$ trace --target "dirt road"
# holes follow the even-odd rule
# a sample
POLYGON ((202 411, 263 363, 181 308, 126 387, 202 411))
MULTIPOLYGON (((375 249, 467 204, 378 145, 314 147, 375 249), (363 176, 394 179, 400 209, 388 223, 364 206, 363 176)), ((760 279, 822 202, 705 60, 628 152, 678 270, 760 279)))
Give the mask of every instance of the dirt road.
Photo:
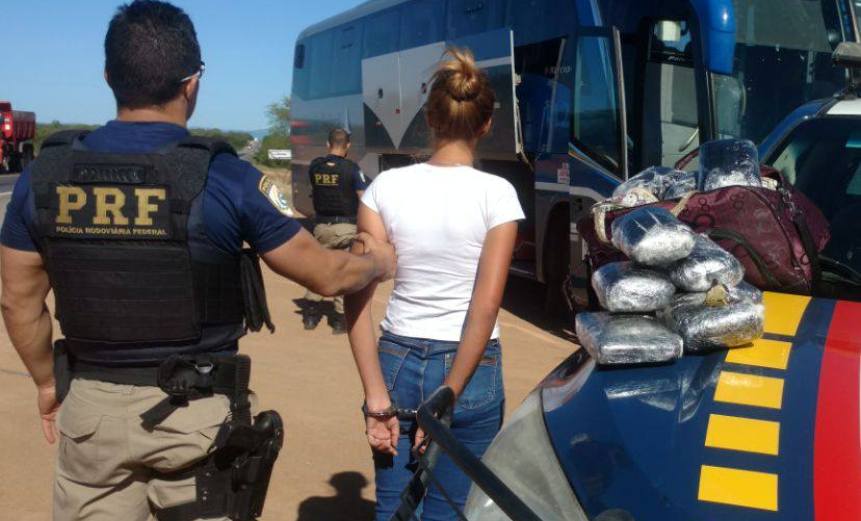
MULTIPOLYGON (((277 332, 252 334, 243 340, 242 350, 253 357, 253 387, 259 396, 262 407, 280 410, 287 424, 286 442, 273 477, 264 518, 268 520, 331 521, 343 520, 362 521, 371 519, 373 492, 370 454, 363 433, 363 421, 360 413, 361 389, 345 336, 333 336, 325 323, 312 332, 303 331, 295 300, 302 297, 304 290, 297 285, 267 273, 269 301, 277 332)), ((0 333, 0 465, 0 517, 20 521, 42 521, 50 518, 51 486, 55 448, 47 445, 42 438, 36 413, 34 388, 12 348, 4 328, 0 333)), ((505 382, 509 412, 519 403, 543 375, 572 352, 574 345, 532 323, 541 320, 539 292, 532 284, 514 280, 509 286, 505 309, 501 315, 505 382)), ((389 285, 375 297, 375 317, 382 317, 389 285)))

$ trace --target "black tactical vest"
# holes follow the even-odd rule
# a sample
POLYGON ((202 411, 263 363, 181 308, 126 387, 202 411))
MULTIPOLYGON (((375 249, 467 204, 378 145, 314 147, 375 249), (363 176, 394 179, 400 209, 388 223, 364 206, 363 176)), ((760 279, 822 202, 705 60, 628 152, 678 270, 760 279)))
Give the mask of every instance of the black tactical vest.
POLYGON ((356 217, 359 202, 353 183, 353 176, 357 170, 356 164, 349 160, 333 155, 315 159, 309 167, 309 171, 314 207, 318 217, 356 217))
POLYGON ((117 154, 89 152, 81 143, 81 131, 58 133, 47 139, 32 169, 32 184, 37 214, 36 224, 42 253, 56 299, 56 315, 69 345, 79 348, 136 347, 195 344, 200 339, 203 326, 236 324, 241 329, 244 315, 239 259, 223 259, 219 262, 199 262, 190 255, 188 223, 192 205, 203 192, 211 160, 221 152, 235 153, 228 144, 192 137, 152 154, 117 154))

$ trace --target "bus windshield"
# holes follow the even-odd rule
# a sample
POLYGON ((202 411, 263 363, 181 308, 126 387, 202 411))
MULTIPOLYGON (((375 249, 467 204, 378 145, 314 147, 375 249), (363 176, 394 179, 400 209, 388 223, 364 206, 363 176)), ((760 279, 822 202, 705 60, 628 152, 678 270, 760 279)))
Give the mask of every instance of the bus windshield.
POLYGON ((733 72, 732 76, 714 75, 713 80, 718 134, 722 137, 743 137, 759 142, 791 111, 810 100, 829 97, 845 86, 845 70, 831 65, 831 53, 844 38, 837 3, 833 0, 734 0, 737 34, 733 72))

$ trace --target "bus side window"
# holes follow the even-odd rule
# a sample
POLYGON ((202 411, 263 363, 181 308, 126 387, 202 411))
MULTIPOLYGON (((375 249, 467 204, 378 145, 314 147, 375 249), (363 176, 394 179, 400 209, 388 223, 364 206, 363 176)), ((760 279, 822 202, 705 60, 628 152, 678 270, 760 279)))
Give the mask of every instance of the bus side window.
POLYGON ((294 60, 294 67, 297 69, 302 69, 304 66, 305 52, 305 48, 304 44, 297 44, 295 51, 294 60))
POLYGON ((400 32, 400 11, 397 9, 390 9, 387 11, 377 13, 367 18, 365 23, 363 53, 363 58, 373 57, 395 52, 399 50, 400 32))
POLYGON ((332 77, 333 51, 333 31, 329 30, 318 34, 311 37, 311 44, 309 89, 309 99, 315 99, 329 96, 332 77))
POLYGON ((362 89, 361 76, 361 34, 362 26, 357 23, 338 29, 334 53, 335 53, 334 70, 332 76, 331 95, 342 95, 359 93, 362 89))
POLYGON ((560 2, 556 0, 509 0, 507 8, 506 17, 506 26, 512 29, 520 42, 533 42, 551 37, 560 37, 568 34, 577 23, 577 18, 575 10, 575 2, 560 2))
POLYGON ((573 65, 573 80, 571 112, 571 141, 576 147, 613 173, 621 175, 622 154, 623 150, 620 141, 620 110, 618 106, 616 75, 614 67, 613 48, 611 39, 601 36, 584 36, 580 35, 577 42, 573 65))
POLYGON ((449 0, 448 19, 448 38, 453 39, 489 31, 503 26, 505 14, 504 9, 504 2, 483 0, 449 0))
POLYGON ((401 49, 408 49, 445 40, 444 24, 445 0, 425 0, 420 2, 414 2, 406 4, 401 13, 401 49))
POLYGON ((310 70, 310 64, 306 58, 308 51, 308 44, 305 42, 297 44, 294 59, 293 90, 294 95, 302 99, 308 99, 308 93, 310 70))

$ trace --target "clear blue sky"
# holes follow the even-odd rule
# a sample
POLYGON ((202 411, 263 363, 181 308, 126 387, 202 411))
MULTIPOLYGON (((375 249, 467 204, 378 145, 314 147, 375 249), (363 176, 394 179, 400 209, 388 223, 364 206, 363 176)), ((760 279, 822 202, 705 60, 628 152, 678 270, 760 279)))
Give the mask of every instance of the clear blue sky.
MULTIPOLYGON (((290 92, 293 49, 296 37, 307 26, 359 4, 359 0, 176 0, 172 2, 187 10, 195 25, 207 67, 197 111, 190 124, 194 126, 256 131, 267 126, 265 107, 290 92)), ((102 123, 112 118, 115 110, 112 94, 103 80, 104 55, 103 42, 107 24, 121 0, 4 0, 0 9, 2 16, 3 65, 0 69, 0 99, 9 99, 18 109, 35 111, 40 121, 58 120, 67 123, 102 123)))

